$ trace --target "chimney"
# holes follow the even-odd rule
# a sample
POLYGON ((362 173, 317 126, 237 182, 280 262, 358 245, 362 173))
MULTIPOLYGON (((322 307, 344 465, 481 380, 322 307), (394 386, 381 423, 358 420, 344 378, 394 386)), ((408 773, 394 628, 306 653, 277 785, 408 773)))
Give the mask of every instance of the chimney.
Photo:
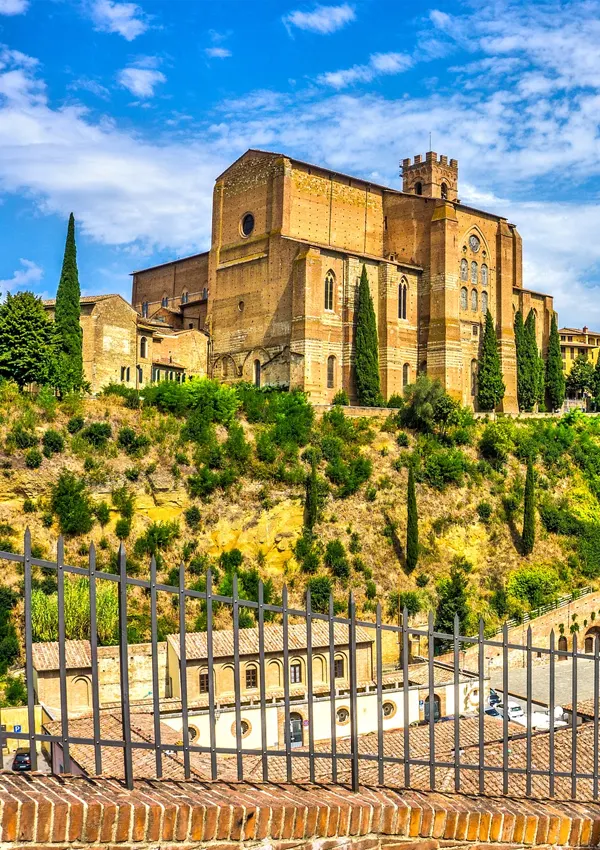
POLYGON ((583 333, 587 335, 588 331, 588 327, 586 326, 584 326, 583 329, 583 333))

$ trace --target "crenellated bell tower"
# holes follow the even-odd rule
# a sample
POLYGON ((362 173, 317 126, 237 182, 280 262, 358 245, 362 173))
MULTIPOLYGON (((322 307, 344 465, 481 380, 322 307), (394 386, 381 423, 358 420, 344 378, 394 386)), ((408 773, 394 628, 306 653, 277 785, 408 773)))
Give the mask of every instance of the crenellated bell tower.
POLYGON ((403 192, 433 198, 439 198, 453 202, 457 202, 458 186, 458 162, 455 158, 448 161, 448 156, 440 155, 439 160, 437 153, 430 151, 425 154, 425 160, 417 154, 412 162, 410 158, 403 159, 402 164, 403 192))

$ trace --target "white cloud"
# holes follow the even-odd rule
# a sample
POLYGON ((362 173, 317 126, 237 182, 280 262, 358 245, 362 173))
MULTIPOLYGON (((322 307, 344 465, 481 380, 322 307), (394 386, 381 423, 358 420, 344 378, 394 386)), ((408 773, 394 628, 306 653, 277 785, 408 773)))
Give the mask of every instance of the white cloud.
POLYGON ((214 46, 205 49, 205 54, 211 58, 227 58, 232 56, 231 51, 227 49, 222 47, 214 46))
POLYGON ((77 91, 87 91, 107 101, 110 97, 110 93, 108 89, 97 81, 89 78, 80 78, 70 83, 68 87, 70 90, 77 91))
POLYGON ((91 0, 91 15, 97 29, 104 32, 121 34, 127 41, 132 41, 148 29, 148 23, 141 8, 137 4, 128 2, 115 2, 115 0, 91 0))
POLYGON ((22 258, 20 260, 21 268, 16 269, 11 279, 0 280, 0 294, 4 295, 8 292, 30 290, 43 279, 43 269, 33 261, 22 258))
POLYGON ((319 83, 339 89, 361 82, 369 82, 378 76, 398 74, 413 66, 413 60, 408 54, 389 52, 391 53, 377 53, 371 55, 367 64, 354 66, 350 68, 331 72, 326 72, 318 77, 319 83))
POLYGON ((144 99, 150 98, 154 96, 156 87, 160 84, 166 82, 166 76, 160 71, 156 69, 160 63, 159 57, 145 56, 139 58, 130 66, 121 70, 117 76, 118 81, 120 85, 127 89, 135 96, 144 99))
POLYGON ((283 21, 289 32, 292 27, 302 30, 313 32, 319 34, 331 34, 356 19, 356 15, 353 7, 345 3, 337 6, 327 6, 317 5, 313 10, 308 12, 297 10, 290 13, 283 17, 283 21))
POLYGON ((26 12, 29 6, 29 0, 0 0, 0 15, 5 15, 10 16, 22 14, 26 12))

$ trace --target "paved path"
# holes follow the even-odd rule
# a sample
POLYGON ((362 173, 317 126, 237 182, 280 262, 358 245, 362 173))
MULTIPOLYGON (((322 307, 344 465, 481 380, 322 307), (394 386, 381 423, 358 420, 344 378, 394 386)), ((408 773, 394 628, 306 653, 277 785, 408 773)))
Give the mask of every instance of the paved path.
MULTIPOLYGON (((572 702, 572 660, 557 661, 555 665, 555 705, 561 705, 572 702)), ((550 664, 537 665, 532 668, 532 699, 537 702, 547 707, 549 703, 550 664)), ((577 702, 593 698, 594 670, 593 661, 579 659, 577 665, 577 702)), ((527 670, 523 668, 510 668, 508 688, 512 698, 518 696, 526 700, 527 691, 526 678, 527 670)), ((502 692, 502 669, 492 669, 490 673, 491 685, 497 691, 502 692)))

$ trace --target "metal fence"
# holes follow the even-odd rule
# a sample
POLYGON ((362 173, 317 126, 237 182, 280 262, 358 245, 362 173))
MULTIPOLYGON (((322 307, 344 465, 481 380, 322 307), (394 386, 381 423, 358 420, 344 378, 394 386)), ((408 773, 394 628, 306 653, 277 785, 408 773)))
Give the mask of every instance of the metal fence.
POLYGON ((309 591, 302 609, 289 607, 287 587, 283 588, 281 605, 264 603, 263 585, 259 582, 257 602, 239 598, 237 576, 230 596, 216 595, 209 569, 204 592, 187 588, 185 566, 180 566, 178 586, 158 583, 155 559, 150 562, 149 579, 128 576, 125 549, 120 548, 118 573, 97 571, 94 545, 90 546, 88 568, 70 566, 64 563, 64 543, 59 538, 55 562, 32 557, 30 532, 25 533, 24 554, 0 552, 0 559, 22 564, 24 572, 24 625, 29 732, 0 731, 0 744, 10 737, 29 744, 33 771, 38 767, 37 743, 61 746, 65 773, 71 772, 71 748, 80 744, 94 749, 95 774, 102 774, 105 748, 122 750, 124 784, 132 789, 135 778, 133 753, 139 748, 153 753, 157 779, 163 776, 164 759, 176 752, 185 778, 198 775, 193 760, 202 757, 208 779, 218 779, 218 764, 226 759, 239 781, 247 777, 248 756, 262 781, 316 781, 348 784, 355 792, 362 783, 472 792, 598 798, 600 655, 598 637, 592 655, 578 652, 576 633, 570 650, 557 648, 553 632, 546 647, 534 647, 530 628, 525 645, 509 643, 506 626, 501 640, 485 638, 483 620, 476 635, 460 635, 457 617, 452 634, 436 631, 431 614, 426 629, 411 626, 405 609, 400 626, 383 622, 380 602, 373 621, 358 620, 354 595, 349 595, 348 616, 336 616, 332 597, 326 614, 313 610, 309 591), (206 663, 210 672, 214 667, 214 612, 217 605, 230 607, 232 614, 235 746, 218 746, 215 717, 218 705, 213 674, 208 676, 208 709, 211 729, 207 741, 194 742, 190 734, 186 648, 186 602, 200 599, 206 615, 206 663), (59 679, 61 734, 36 733, 32 617, 32 569, 37 567, 57 573, 59 679), (82 737, 69 734, 69 703, 64 607, 66 574, 89 579, 91 682, 91 734, 82 737), (132 739, 128 633, 128 591, 133 586, 149 593, 153 691, 152 708, 154 740, 132 739), (102 737, 96 622, 98 580, 117 583, 119 603, 120 712, 123 735, 118 739, 102 737), (161 710, 159 692, 157 603, 159 593, 176 597, 179 616, 179 683, 181 695, 181 741, 177 744, 161 742, 161 710), (568 728, 555 729, 553 718, 546 733, 533 729, 533 677, 543 664, 549 675, 549 715, 554 718, 556 671, 570 667, 572 707, 578 706, 578 661, 586 660, 593 680, 593 722, 579 725, 575 709, 568 728), (526 667, 525 724, 517 731, 505 711, 489 735, 486 653, 489 649, 501 655, 503 699, 509 695, 509 652, 522 651, 526 667), (240 662, 240 610, 252 610, 257 623, 259 668, 260 747, 244 747, 240 662), (265 653, 265 617, 271 615, 281 624, 283 639, 283 746, 267 746, 267 693, 265 653), (290 690, 290 622, 306 626, 306 670, 305 701, 308 718, 308 746, 295 748, 291 740, 291 716, 295 705, 290 690), (312 625, 319 620, 328 626, 330 734, 320 741, 315 741, 312 625), (385 632, 397 633, 401 652, 398 666, 399 696, 403 710, 403 725, 395 730, 385 729, 382 642, 385 632), (365 688, 357 673, 357 631, 360 627, 371 631, 373 657, 372 688, 377 714, 372 735, 360 735, 358 701, 365 688), (421 684, 431 706, 426 723, 411 727, 409 637, 427 640, 427 658, 421 669, 427 674, 421 684), (336 702, 341 701, 334 676, 336 624, 347 629, 349 672, 344 698, 349 705, 348 735, 336 738, 336 702), (446 666, 447 687, 454 696, 454 716, 442 724, 433 709, 436 701, 436 649, 450 646, 453 662, 446 666), (460 716, 461 654, 468 647, 476 647, 477 661, 472 676, 479 693, 472 717, 460 716), (280 767, 273 773, 274 759, 280 767))

